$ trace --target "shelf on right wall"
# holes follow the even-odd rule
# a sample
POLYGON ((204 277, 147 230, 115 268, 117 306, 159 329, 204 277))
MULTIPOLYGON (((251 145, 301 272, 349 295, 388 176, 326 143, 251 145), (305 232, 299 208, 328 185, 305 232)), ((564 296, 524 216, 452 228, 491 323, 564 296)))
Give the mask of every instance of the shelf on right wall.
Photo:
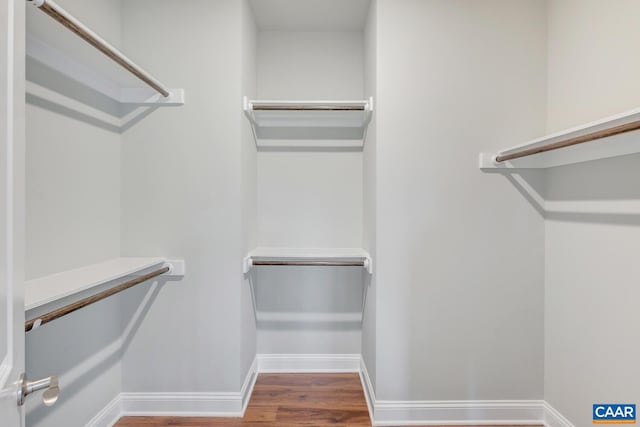
POLYGON ((597 121, 546 136, 539 139, 494 153, 481 153, 479 159, 479 167, 484 170, 530 168, 547 168, 630 154, 640 153, 640 108, 639 108, 597 121))

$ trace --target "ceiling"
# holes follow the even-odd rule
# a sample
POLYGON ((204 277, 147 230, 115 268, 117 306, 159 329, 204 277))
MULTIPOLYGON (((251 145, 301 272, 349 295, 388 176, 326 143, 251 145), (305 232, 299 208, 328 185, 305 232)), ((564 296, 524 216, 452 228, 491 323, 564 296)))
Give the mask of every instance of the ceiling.
POLYGON ((370 0, 250 0, 258 28, 264 31, 362 31, 364 28, 370 0))

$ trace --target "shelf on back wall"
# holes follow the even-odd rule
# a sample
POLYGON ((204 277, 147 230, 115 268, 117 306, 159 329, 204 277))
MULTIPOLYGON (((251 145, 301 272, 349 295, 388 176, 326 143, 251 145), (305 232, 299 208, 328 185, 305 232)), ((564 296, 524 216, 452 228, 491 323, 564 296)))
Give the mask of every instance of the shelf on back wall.
POLYGON ((161 276, 167 278, 175 278, 184 276, 184 260, 169 260, 159 257, 121 257, 82 267, 53 274, 25 282, 25 311, 32 312, 40 311, 51 306, 69 302, 89 295, 116 281, 129 277, 141 276, 163 267, 170 266, 170 271, 161 276))
POLYGON ((251 124, 257 147, 302 148, 363 148, 366 137, 367 128, 371 120, 373 112, 373 99, 350 101, 288 101, 248 100, 245 96, 244 101, 244 112, 251 124))
POLYGON ((547 168, 631 154, 640 153, 640 108, 543 137, 539 139, 494 153, 480 153, 479 168, 487 170, 530 168, 547 168), (515 155, 524 155, 510 160, 508 157, 515 155), (502 157, 507 157, 505 161, 500 161, 502 157))
POLYGON ((261 265, 284 266, 290 265, 293 266, 359 266, 366 269, 370 275, 373 269, 372 260, 368 252, 361 248, 294 248, 272 247, 258 247, 248 253, 243 262, 243 271, 247 274, 252 267, 261 265))
MULTIPOLYGON (((33 5, 27 8, 26 56, 28 61, 27 76, 33 86, 43 86, 63 93, 69 80, 106 97, 119 104, 126 105, 174 106, 184 105, 184 89, 169 89, 125 55, 95 33, 65 10, 45 0, 42 5, 37 1, 28 1, 33 5), (46 87, 54 83, 54 88, 46 87), (90 43, 86 38, 92 39, 90 43)), ((75 97, 81 95, 71 94, 75 97)))

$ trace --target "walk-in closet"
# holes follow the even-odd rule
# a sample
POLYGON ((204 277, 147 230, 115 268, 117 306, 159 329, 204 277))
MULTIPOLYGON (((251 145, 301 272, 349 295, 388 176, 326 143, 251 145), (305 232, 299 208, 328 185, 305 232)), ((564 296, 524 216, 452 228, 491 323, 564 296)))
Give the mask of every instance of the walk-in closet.
POLYGON ((584 427, 594 423, 633 424, 640 399, 638 326, 640 227, 640 60, 633 53, 640 45, 640 3, 631 0, 5 0, 0 3, 0 326, 0 423, 1 427, 300 426, 493 426, 584 427))

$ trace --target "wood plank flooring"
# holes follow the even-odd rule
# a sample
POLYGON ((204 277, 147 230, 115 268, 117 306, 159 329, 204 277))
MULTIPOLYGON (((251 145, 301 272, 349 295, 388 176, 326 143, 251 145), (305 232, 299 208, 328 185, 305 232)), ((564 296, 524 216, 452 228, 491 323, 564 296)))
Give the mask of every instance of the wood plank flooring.
POLYGON ((212 427, 222 426, 233 427, 251 426, 256 427, 284 427, 307 426, 322 427, 326 426, 339 427, 352 427, 371 426, 366 403, 358 374, 259 374, 249 405, 243 418, 215 418, 155 417, 122 417, 114 427, 148 427, 155 426, 212 427))

